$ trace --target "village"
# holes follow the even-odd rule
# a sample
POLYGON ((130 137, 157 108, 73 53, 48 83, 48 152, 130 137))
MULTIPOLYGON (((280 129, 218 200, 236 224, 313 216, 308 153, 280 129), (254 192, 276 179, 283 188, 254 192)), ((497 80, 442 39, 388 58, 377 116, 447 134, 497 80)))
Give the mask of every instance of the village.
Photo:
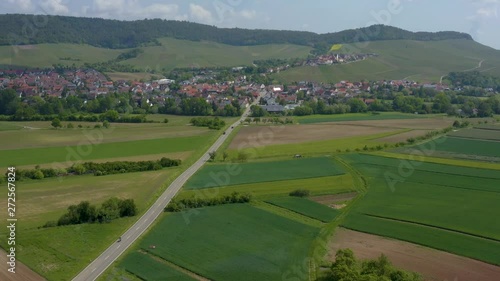
MULTIPOLYGON (((329 84, 301 81, 288 85, 266 85, 253 82, 242 71, 243 67, 232 69, 235 79, 228 81, 215 81, 217 72, 211 71, 203 72, 189 79, 181 81, 176 81, 172 79, 158 79, 151 81, 134 81, 120 80, 112 81, 104 74, 92 69, 79 69, 59 71, 51 70, 6 70, 0 71, 0 89, 14 89, 20 98, 27 99, 31 97, 48 97, 63 98, 71 96, 84 97, 89 100, 95 99, 99 96, 117 93, 131 93, 139 104, 145 98, 150 106, 163 107, 167 99, 173 99, 178 105, 183 98, 203 98, 208 104, 215 104, 219 109, 227 105, 238 103, 240 108, 247 108, 252 100, 262 93, 264 97, 261 105, 267 112, 280 114, 288 110, 292 110, 301 105, 306 98, 310 99, 327 101, 333 98, 345 101, 352 98, 361 98, 369 106, 375 99, 369 94, 380 87, 400 92, 406 88, 410 94, 413 90, 423 88, 438 91, 446 91, 451 89, 447 85, 441 84, 419 83, 411 80, 353 81, 342 81, 333 84, 329 84)), ((329 63, 333 59, 342 59, 335 56, 321 56, 316 60, 309 62, 314 64, 329 63)), ((342 60, 359 59, 363 57, 343 57, 342 60)), ((456 92, 462 88, 454 88, 456 92)))

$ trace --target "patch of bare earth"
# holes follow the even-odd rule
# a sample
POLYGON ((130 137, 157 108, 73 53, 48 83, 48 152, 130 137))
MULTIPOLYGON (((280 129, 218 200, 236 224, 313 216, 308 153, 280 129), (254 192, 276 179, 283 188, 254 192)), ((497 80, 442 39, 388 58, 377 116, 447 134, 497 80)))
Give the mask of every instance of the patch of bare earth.
POLYGON ((353 199, 357 196, 357 192, 352 192, 350 193, 346 193, 330 195, 326 195, 309 197, 309 199, 310 199, 316 202, 327 206, 336 209, 341 209, 347 205, 343 202, 349 201, 353 199))
POLYGON ((371 126, 387 128, 403 129, 426 130, 436 130, 445 128, 450 127, 453 123, 455 119, 443 117, 441 118, 430 118, 408 119, 375 120, 353 121, 349 121, 330 123, 322 123, 325 124, 338 124, 360 126, 371 126))
POLYGON ((394 143, 405 142, 410 138, 414 138, 422 136, 425 136, 427 133, 433 131, 431 130, 413 130, 411 131, 402 133, 382 138, 376 140, 381 142, 388 143, 394 143))
POLYGON ((370 135, 395 131, 395 129, 370 126, 366 126, 344 125, 336 123, 327 125, 300 125, 278 126, 253 126, 243 127, 238 134, 229 145, 229 149, 239 149, 251 147, 260 147, 272 145, 276 145, 307 142, 345 138, 370 135))
POLYGON ((7 261, 8 263, 7 253, 2 249, 0 249, 0 264, 2 264, 2 270, 0 270, 0 280, 5 281, 42 281, 47 279, 42 277, 20 262, 16 260, 15 273, 8 272, 8 268, 7 261))
POLYGON ((414 244, 350 230, 339 228, 336 232, 332 241, 329 246, 329 252, 327 257, 329 261, 334 261, 336 250, 341 249, 348 248, 353 250, 354 254, 361 259, 373 259, 378 257, 382 254, 386 255, 395 266, 404 270, 416 272, 423 276, 426 281, 498 281, 500 274, 500 267, 464 257, 459 256, 414 244))

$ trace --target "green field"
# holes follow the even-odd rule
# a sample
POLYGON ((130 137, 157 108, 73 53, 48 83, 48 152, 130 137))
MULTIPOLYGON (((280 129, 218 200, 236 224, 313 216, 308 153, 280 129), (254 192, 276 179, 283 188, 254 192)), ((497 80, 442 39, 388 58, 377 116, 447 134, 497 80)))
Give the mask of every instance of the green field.
POLYGON ((404 119, 408 119, 427 118, 434 117, 437 115, 423 115, 407 114, 395 112, 384 112, 379 114, 365 113, 353 113, 334 115, 314 115, 299 117, 295 117, 295 120, 300 124, 309 124, 329 122, 350 121, 376 120, 404 119))
POLYGON ((153 258, 149 255, 136 252, 133 252, 126 256, 126 257, 120 264, 121 267, 126 268, 127 271, 138 277, 142 280, 149 280, 153 281, 158 280, 165 280, 188 281, 194 281, 197 280, 153 258))
POLYGON ((123 64, 131 64, 144 69, 148 68, 161 70, 163 68, 170 70, 174 68, 189 67, 195 66, 200 67, 205 67, 251 65, 256 60, 287 58, 307 57, 311 49, 310 47, 287 44, 277 44, 250 46, 232 46, 218 43, 202 41, 203 42, 195 42, 170 38, 164 38, 159 40, 162 44, 162 46, 147 47, 141 48, 145 51, 136 58, 124 61, 123 64))
POLYGON ((99 159, 106 159, 120 157, 137 156, 187 151, 193 151, 207 143, 207 136, 195 136, 191 137, 171 138, 107 143, 92 145, 91 141, 85 141, 80 145, 57 147, 32 148, 9 150, 0 150, 0 167, 42 164, 47 163, 61 163, 81 160, 83 161, 99 159))
POLYGON ((446 165, 422 162, 409 162, 398 159, 356 154, 342 156, 368 179, 369 191, 349 215, 343 225, 348 228, 391 237, 416 243, 500 265, 500 253, 496 250, 500 245, 500 225, 496 223, 496 214, 500 211, 498 203, 500 199, 500 175, 497 170, 490 170, 446 165))
MULTIPOLYGON (((379 139, 390 136, 395 135, 409 131, 409 130, 394 129, 392 132, 381 133, 365 136, 361 136, 337 139, 298 143, 294 143, 279 145, 272 145, 254 148, 247 148, 240 150, 252 156, 250 158, 286 157, 293 157, 293 155, 298 154, 309 156, 328 155, 335 153, 339 150, 344 151, 348 149, 352 151, 356 149, 362 149, 366 145, 372 147, 378 145, 383 145, 385 144, 377 139, 379 139)), ((235 155, 237 151, 235 150, 229 150, 230 155, 235 155)))
MULTIPOLYGON (((210 42, 196 42, 163 37, 160 41, 163 46, 140 47, 144 51, 136 58, 126 60, 120 63, 133 65, 143 72, 154 70, 158 72, 175 68, 190 67, 194 66, 204 67, 251 65, 254 60, 263 60, 267 59, 307 57, 311 49, 311 47, 288 44, 279 44, 248 46, 233 46, 210 42)), ((129 49, 119 49, 114 50, 94 47, 88 45, 66 44, 40 44, 28 46, 0 46, 0 65, 11 65, 37 67, 50 67, 54 64, 72 65, 73 63, 78 66, 88 63, 104 62, 115 58, 120 54, 131 50, 129 49), (74 60, 60 60, 67 57, 74 60)))
POLYGON ((499 130, 496 130, 496 128, 486 129, 481 129, 475 128, 471 129, 461 130, 447 134, 451 137, 463 138, 472 139, 485 140, 500 141, 500 130, 500 126, 496 126, 499 130))
POLYGON ((200 197, 213 198, 213 197, 229 195, 235 192, 242 194, 247 193, 251 194, 254 198, 260 199, 264 199, 272 197, 286 195, 295 190, 300 189, 306 189, 310 191, 312 195, 319 195, 343 193, 353 191, 353 181, 351 176, 347 174, 337 176, 289 180, 236 185, 229 186, 213 189, 206 189, 182 190, 176 198, 179 199, 194 197, 200 197))
POLYGON ((354 81, 369 80, 400 79, 404 78, 422 82, 439 82, 441 76, 453 71, 463 71, 477 67, 480 61, 484 61, 479 71, 483 70, 489 74, 500 76, 500 60, 499 51, 470 40, 417 41, 402 40, 370 41, 364 47, 359 44, 346 44, 339 52, 362 53, 375 53, 380 56, 348 64, 314 67, 308 66, 293 68, 274 75, 275 79, 285 82, 302 81, 312 81, 329 83, 344 80, 354 81))
MULTIPOLYGON (((436 147, 436 151, 441 152, 449 153, 452 157, 462 155, 482 156, 491 157, 500 157, 500 142, 496 141, 488 141, 476 139, 468 139, 452 137, 443 137, 434 143, 436 147)), ((424 149, 426 144, 422 144, 422 145, 416 147, 424 149)))
POLYGON ((310 246, 319 229, 264 211, 246 204, 237 204, 199 209, 195 214, 188 217, 180 212, 164 216, 151 232, 146 235, 139 245, 143 250, 212 280, 282 280, 283 274, 302 264, 309 255, 310 246), (149 245, 155 245, 156 249, 150 249, 149 245))
POLYGON ((304 158, 281 161, 243 163, 239 164, 235 163, 207 165, 198 171, 185 185, 185 189, 198 189, 236 185, 242 184, 266 182, 299 179, 321 177, 340 175, 345 172, 339 166, 330 159, 326 158, 304 158))
POLYGON ((326 223, 332 221, 339 213, 339 211, 321 204, 315 202, 307 199, 294 197, 282 197, 266 200, 266 202, 298 213, 321 221, 326 223))

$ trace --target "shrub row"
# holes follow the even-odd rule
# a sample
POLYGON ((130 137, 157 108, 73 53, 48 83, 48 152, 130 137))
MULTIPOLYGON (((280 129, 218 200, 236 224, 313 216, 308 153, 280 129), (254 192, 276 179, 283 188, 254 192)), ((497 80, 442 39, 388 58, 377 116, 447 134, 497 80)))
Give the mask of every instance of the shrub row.
POLYGON ((186 209, 198 208, 208 206, 212 206, 228 204, 242 203, 246 203, 251 202, 252 198, 250 194, 240 194, 235 192, 230 195, 223 196, 215 198, 205 199, 196 198, 192 197, 193 198, 182 199, 178 201, 174 199, 168 205, 165 209, 165 211, 170 212, 178 212, 182 211, 186 209))
POLYGON ((75 164, 67 169, 54 169, 52 168, 42 169, 37 166, 35 169, 22 170, 20 169, 16 170, 16 180, 34 179, 36 180, 53 177, 73 175, 92 174, 98 176, 122 173, 159 170, 163 168, 177 166, 181 165, 181 160, 177 159, 170 159, 164 157, 156 161, 141 161, 137 162, 125 161, 120 161, 100 163, 88 162, 75 164))
POLYGON ((49 221, 42 227, 48 227, 89 223, 98 223, 109 222, 112 220, 122 217, 126 217, 135 216, 137 213, 137 208, 133 199, 128 199, 122 200, 114 197, 103 202, 99 208, 91 204, 87 201, 83 201, 76 205, 70 205, 67 212, 60 217, 58 221, 49 221))
POLYGON ((202 127, 207 127, 210 129, 220 130, 222 128, 226 125, 225 121, 221 120, 217 117, 213 118, 205 117, 195 117, 190 120, 190 122, 193 126, 202 127))

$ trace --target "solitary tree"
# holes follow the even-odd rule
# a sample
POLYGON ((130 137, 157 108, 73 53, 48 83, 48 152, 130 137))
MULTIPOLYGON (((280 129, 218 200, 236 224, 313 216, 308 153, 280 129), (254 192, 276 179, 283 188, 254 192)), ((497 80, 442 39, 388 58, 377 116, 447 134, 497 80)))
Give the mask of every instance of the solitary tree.
POLYGON ((215 151, 211 151, 213 152, 209 152, 210 160, 213 160, 211 161, 215 160, 216 156, 217 156, 217 152, 215 151))
POLYGON ((58 128, 62 127, 61 121, 57 118, 54 118, 52 121, 51 126, 52 126, 57 129, 58 128))
POLYGON ((227 151, 224 151, 222 155, 223 161, 225 161, 228 157, 229 155, 227 151))

